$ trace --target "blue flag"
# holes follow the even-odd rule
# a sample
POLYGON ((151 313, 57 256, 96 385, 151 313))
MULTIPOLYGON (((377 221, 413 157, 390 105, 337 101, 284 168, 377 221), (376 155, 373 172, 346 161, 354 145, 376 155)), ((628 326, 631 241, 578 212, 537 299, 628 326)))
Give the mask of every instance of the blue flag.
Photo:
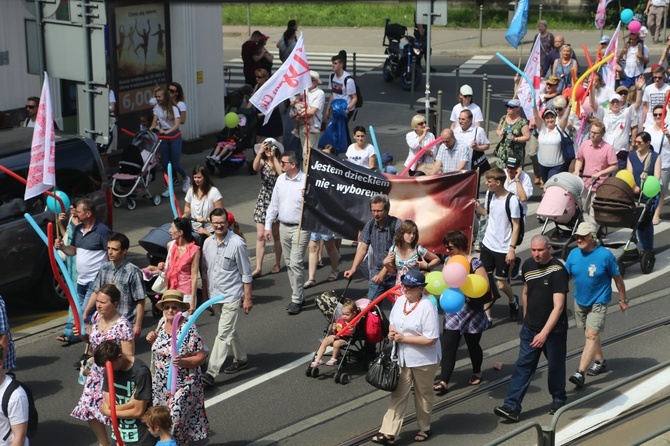
POLYGON ((529 0, 519 0, 513 17, 511 23, 505 36, 505 39, 516 49, 526 34, 527 32, 528 13, 529 5, 529 0))

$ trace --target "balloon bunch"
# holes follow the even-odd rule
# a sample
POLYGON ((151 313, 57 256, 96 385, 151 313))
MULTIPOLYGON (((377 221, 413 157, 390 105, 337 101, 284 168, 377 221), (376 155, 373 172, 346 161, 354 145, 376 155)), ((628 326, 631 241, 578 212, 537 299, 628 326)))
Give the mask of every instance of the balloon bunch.
POLYGON ((461 310, 465 303, 465 297, 476 299, 483 296, 489 288, 488 280, 477 274, 471 273, 469 260, 464 255, 455 255, 450 257, 441 272, 437 271, 430 272, 426 277, 427 284, 425 289, 433 295, 440 296, 439 300, 439 304, 445 313, 455 313, 461 310))
MULTIPOLYGON (((647 177, 642 184, 641 191, 644 196, 650 199, 656 197, 660 193, 661 189, 661 185, 660 180, 653 176, 647 176, 647 177)), ((635 186, 635 180, 633 175, 630 171, 626 170, 621 170, 616 174, 616 178, 620 179, 633 189, 635 186)))

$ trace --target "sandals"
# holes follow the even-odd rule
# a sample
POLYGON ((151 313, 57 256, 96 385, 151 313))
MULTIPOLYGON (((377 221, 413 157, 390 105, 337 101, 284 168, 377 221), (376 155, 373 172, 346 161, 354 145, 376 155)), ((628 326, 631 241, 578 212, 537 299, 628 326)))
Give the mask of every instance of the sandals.
POLYGON ((426 441, 430 438, 432 434, 432 430, 428 430, 424 432, 420 431, 415 434, 414 441, 417 442, 422 442, 426 441))
POLYGON ((339 270, 334 270, 336 271, 332 271, 330 275, 328 276, 327 280, 328 282, 332 282, 338 279, 340 273, 339 270))
POLYGON ((310 279, 304 283, 304 287, 305 289, 310 288, 316 285, 316 284, 315 280, 311 279, 310 279))
POLYGON ((279 265, 274 265, 272 269, 270 270, 270 274, 275 274, 279 273, 281 268, 280 267, 279 265))
POLYGON ((473 374, 470 378, 469 380, 469 384, 472 385, 479 385, 481 382, 481 377, 473 374))
POLYGON ((327 366, 333 366, 337 365, 338 361, 338 359, 336 358, 332 358, 324 364, 327 366))
POLYGON ((319 366, 324 364, 325 363, 321 360, 317 360, 319 361, 314 361, 310 363, 310 368, 315 368, 319 366))
POLYGON ((69 343, 71 342, 69 338, 64 335, 61 335, 55 338, 55 339, 60 342, 65 343, 69 343))
POLYGON ((436 393, 437 396, 442 396, 446 395, 449 391, 447 384, 443 381, 438 382, 440 383, 433 385, 433 389, 436 393))
POLYGON ((392 435, 387 435, 380 433, 378 433, 378 434, 372 437, 371 441, 374 443, 384 445, 393 445, 395 442, 395 437, 392 435))
POLYGON ((258 268, 252 272, 252 278, 257 278, 261 276, 262 274, 262 269, 258 268))

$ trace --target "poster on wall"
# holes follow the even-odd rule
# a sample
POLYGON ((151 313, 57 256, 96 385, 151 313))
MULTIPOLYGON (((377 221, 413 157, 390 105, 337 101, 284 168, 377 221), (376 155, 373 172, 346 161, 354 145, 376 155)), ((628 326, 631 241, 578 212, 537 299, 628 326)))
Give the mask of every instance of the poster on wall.
POLYGON ((139 117, 144 112, 151 113, 152 107, 150 101, 157 86, 166 86, 171 79, 170 43, 168 6, 164 1, 139 4, 116 4, 112 15, 114 22, 112 30, 113 46, 115 50, 112 55, 112 78, 117 101, 116 110, 118 126, 136 132, 139 128, 139 117))

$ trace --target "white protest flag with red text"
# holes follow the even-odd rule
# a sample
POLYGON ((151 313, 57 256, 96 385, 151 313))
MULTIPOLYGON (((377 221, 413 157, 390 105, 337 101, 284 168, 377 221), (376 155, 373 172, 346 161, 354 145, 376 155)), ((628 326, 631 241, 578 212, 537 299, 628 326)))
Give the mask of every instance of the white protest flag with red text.
POLYGON ((287 99, 294 95, 301 93, 312 85, 309 66, 304 47, 302 32, 291 54, 276 72, 258 90, 249 100, 265 117, 263 125, 267 123, 273 109, 287 99))
MULTIPOLYGON (((541 52, 540 39, 536 38, 528 60, 525 67, 524 72, 533 83, 533 88, 537 91, 539 91, 541 80, 541 71, 540 62, 541 52)), ((530 87, 524 78, 522 77, 517 91, 517 95, 526 116, 529 120, 534 118, 532 104, 532 96, 530 87)))
POLYGON ((45 72, 43 85, 33 133, 31 149, 31 156, 24 199, 27 200, 43 193, 56 185, 55 176, 55 141, 54 124, 50 91, 47 73, 45 72))
POLYGON ((618 43, 620 35, 621 22, 620 21, 603 55, 603 59, 611 54, 615 54, 616 55, 601 67, 602 77, 605 82, 607 88, 608 88, 614 92, 616 80, 616 67, 618 63, 617 52, 618 54, 618 43))

